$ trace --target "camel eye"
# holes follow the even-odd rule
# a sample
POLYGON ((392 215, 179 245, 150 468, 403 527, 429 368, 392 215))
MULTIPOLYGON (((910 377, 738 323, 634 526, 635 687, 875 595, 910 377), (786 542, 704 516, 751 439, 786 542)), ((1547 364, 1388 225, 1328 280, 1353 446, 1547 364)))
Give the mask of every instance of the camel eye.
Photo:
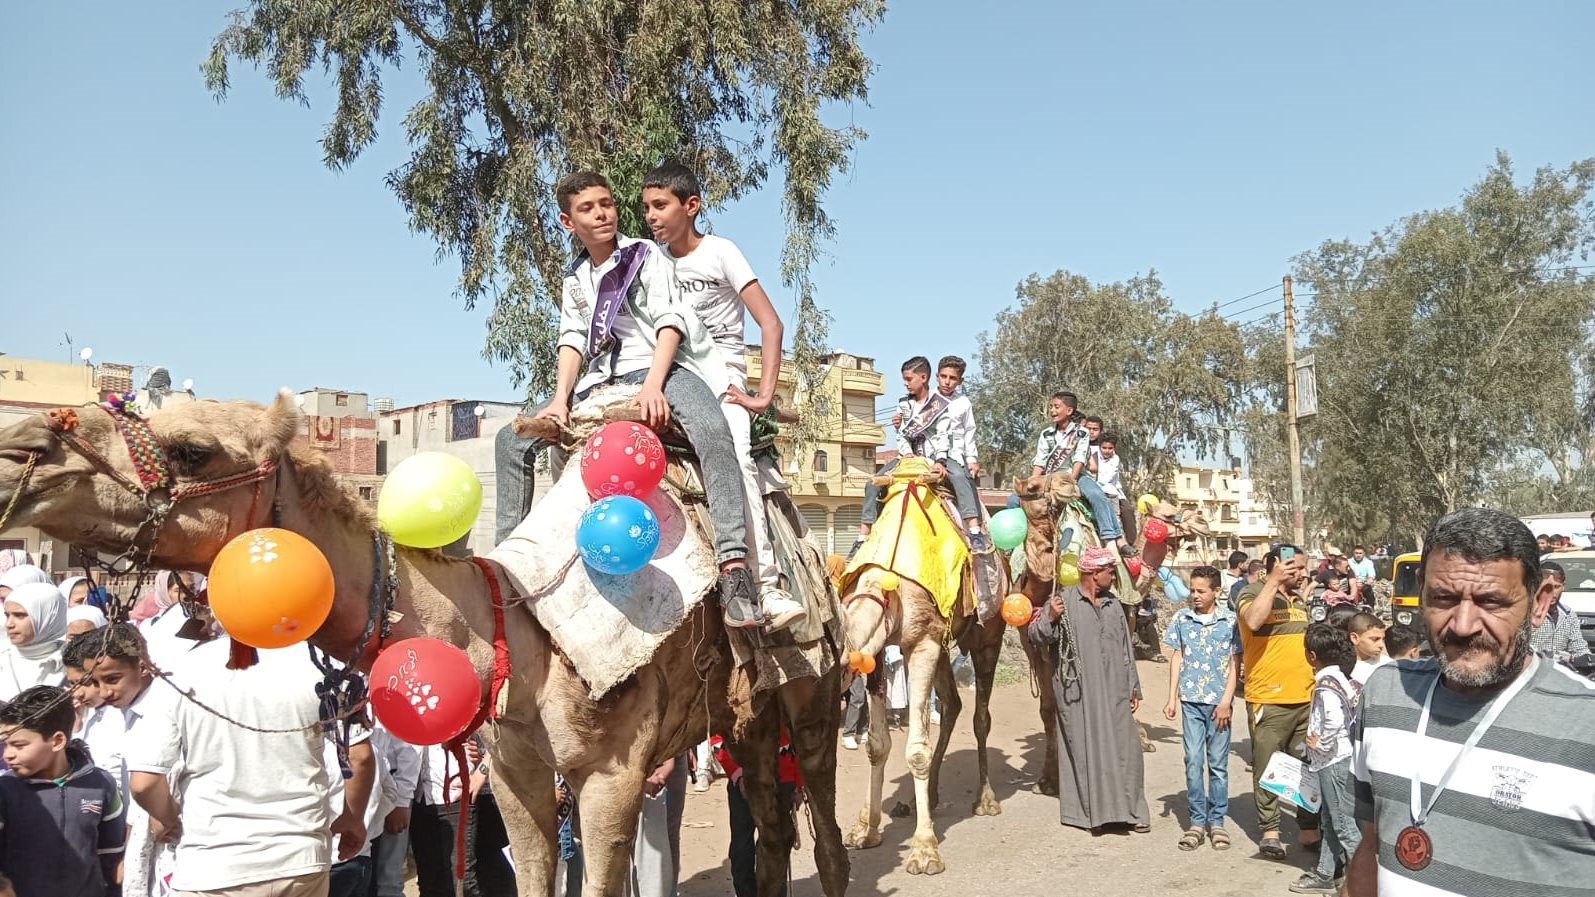
POLYGON ((189 443, 182 443, 169 448, 167 454, 175 471, 180 475, 191 475, 204 466, 210 457, 210 451, 206 448, 189 443))

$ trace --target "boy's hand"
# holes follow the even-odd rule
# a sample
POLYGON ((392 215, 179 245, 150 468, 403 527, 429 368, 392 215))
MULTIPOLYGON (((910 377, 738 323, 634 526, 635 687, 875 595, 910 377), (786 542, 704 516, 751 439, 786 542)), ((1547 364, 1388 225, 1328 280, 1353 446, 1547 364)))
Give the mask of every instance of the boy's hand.
POLYGON ((362 817, 345 811, 332 823, 331 832, 337 837, 338 861, 343 862, 350 860, 363 849, 367 840, 365 823, 362 817))
POLYGON ((149 826, 152 840, 157 843, 175 843, 181 838, 182 830, 180 819, 173 819, 169 825, 152 815, 150 820, 149 826))
POLYGON ((1230 725, 1232 714, 1232 705, 1228 702, 1222 702, 1217 705, 1214 715, 1215 730, 1220 731, 1228 729, 1230 725))
POLYGON ((1320 736, 1317 734, 1309 734, 1305 740, 1306 747, 1316 749, 1320 743, 1320 736))
POLYGON ((758 415, 768 410, 774 398, 751 395, 735 384, 731 384, 725 393, 724 401, 744 407, 751 415, 758 415))
POLYGON ((945 480, 950 476, 945 465, 941 462, 936 462, 934 465, 934 469, 939 476, 945 480))
POLYGON ((1138 689, 1132 692, 1130 703, 1130 707, 1132 714, 1137 713, 1141 702, 1141 695, 1138 689))
POLYGON ((903 415, 900 413, 896 413, 892 418, 892 426, 895 428, 900 428, 903 421, 903 415))
POLYGON ((389 834, 397 834, 404 831, 409 827, 411 807, 395 807, 384 819, 384 831, 389 834))
POLYGON ((1164 718, 1168 720, 1174 720, 1177 714, 1176 707, 1174 700, 1171 698, 1165 706, 1163 710, 1164 718))
POLYGON ((972 477, 979 477, 980 475, 981 467, 978 462, 973 462, 966 466, 969 472, 972 477))
POLYGON ((657 431, 669 424, 670 416, 670 407, 664 396, 661 388, 645 384, 636 398, 646 424, 657 431))
POLYGON ((557 401, 552 401, 534 415, 534 419, 552 418, 556 420, 562 425, 568 424, 569 418, 569 407, 565 402, 557 401))

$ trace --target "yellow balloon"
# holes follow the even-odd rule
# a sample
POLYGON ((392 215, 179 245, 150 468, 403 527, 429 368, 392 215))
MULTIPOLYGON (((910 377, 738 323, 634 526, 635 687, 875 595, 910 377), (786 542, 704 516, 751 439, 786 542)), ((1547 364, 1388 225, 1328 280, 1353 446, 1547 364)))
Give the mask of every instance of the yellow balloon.
POLYGON ((1063 585, 1068 586, 1077 585, 1080 581, 1080 572, 1077 566, 1072 564, 1060 563, 1058 573, 1058 582, 1063 585))
POLYGON ((379 524, 398 544, 420 548, 437 548, 450 544, 470 532, 480 511, 482 503, 482 483, 465 460, 443 452, 423 452, 403 460, 386 476, 378 502, 377 514, 379 524))
POLYGON ((1060 563, 1072 566, 1077 566, 1080 559, 1078 554, 1073 552, 1066 552, 1060 558, 1060 563))
POLYGON ((1150 515, 1153 509, 1160 501, 1156 495, 1151 493, 1145 493, 1138 498, 1136 506, 1139 513, 1144 516, 1150 515))
POLYGON ((895 591, 899 585, 899 578, 894 572, 888 571, 883 571, 878 579, 879 585, 883 592, 895 591))

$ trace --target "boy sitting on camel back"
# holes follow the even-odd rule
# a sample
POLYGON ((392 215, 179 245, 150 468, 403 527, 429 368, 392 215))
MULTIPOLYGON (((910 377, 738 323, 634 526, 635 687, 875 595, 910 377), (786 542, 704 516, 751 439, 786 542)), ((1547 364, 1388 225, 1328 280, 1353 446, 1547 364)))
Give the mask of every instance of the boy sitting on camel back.
POLYGON ((716 397, 728 388, 726 365, 701 320, 679 296, 670 259, 653 243, 619 235, 617 209, 608 180, 597 173, 579 172, 562 178, 555 188, 561 223, 584 247, 563 281, 555 390, 552 399, 537 415, 568 423, 571 395, 580 402, 597 387, 614 383, 641 384, 637 400, 648 426, 661 430, 674 414, 700 461, 720 572, 720 597, 726 626, 740 628, 761 625, 752 576, 746 562, 745 498, 734 443, 716 397))
POLYGON ((1032 477, 1067 471, 1073 476, 1082 496, 1090 505, 1101 545, 1116 546, 1121 557, 1136 553, 1126 538, 1120 523, 1117 506, 1109 500, 1097 480, 1087 468, 1090 457, 1090 435, 1083 423, 1084 417, 1078 410, 1078 399, 1072 392, 1060 391, 1050 396, 1049 415, 1052 422, 1040 435, 1032 466, 1032 477))
MULTIPOLYGON (((893 424, 898 434, 898 457, 919 456, 928 460, 951 484, 960 516, 964 518, 971 548, 977 552, 990 551, 991 543, 981 528, 981 509, 973 480, 966 465, 965 445, 973 442, 972 434, 965 436, 961 419, 968 414, 972 423, 967 397, 954 395, 962 379, 964 362, 955 355, 942 359, 938 390, 928 388, 931 371, 929 359, 917 355, 902 365, 903 382, 909 394, 899 400, 893 424)), ((878 516, 885 490, 871 482, 866 488, 858 538, 853 551, 867 539, 878 516)), ((880 475, 890 474, 898 466, 895 460, 880 468, 880 475)))

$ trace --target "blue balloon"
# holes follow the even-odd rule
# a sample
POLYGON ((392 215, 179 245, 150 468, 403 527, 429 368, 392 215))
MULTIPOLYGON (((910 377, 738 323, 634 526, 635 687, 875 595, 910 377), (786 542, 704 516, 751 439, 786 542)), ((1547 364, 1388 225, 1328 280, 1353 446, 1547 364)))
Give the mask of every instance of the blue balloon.
POLYGON ((1008 498, 1006 504, 1006 508, 1018 508, 1021 503, 1020 497, 1016 494, 1011 494, 1008 498))
POLYGON ((591 568, 603 573, 618 575, 634 573, 648 564, 657 550, 660 539, 659 519, 641 500, 628 496, 610 496, 593 503, 583 514, 576 533, 578 547, 585 563, 591 568))
POLYGON ((1173 573, 1171 569, 1165 566, 1159 568, 1157 575, 1164 585, 1165 596, 1176 603, 1185 601, 1191 594, 1188 586, 1183 579, 1173 573))

